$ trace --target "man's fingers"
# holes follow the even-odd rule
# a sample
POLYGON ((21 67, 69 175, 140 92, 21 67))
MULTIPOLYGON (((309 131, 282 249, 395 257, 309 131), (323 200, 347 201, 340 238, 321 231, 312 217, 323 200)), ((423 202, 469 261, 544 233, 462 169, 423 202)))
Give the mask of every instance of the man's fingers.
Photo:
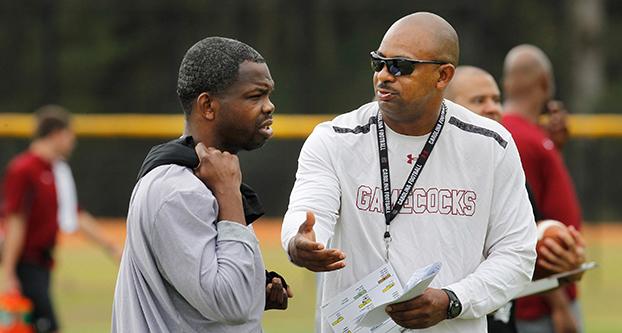
POLYGON ((199 157, 203 156, 207 153, 207 149, 205 145, 203 143, 199 142, 195 147, 195 151, 199 157))
POLYGON ((298 255, 298 259, 305 261, 313 262, 317 264, 322 264, 326 265, 331 263, 345 259, 345 254, 341 251, 336 249, 314 250, 303 250, 299 248, 297 250, 298 255))
POLYGON ((275 277, 275 278, 272 279, 272 286, 273 284, 272 291, 272 300, 277 303, 279 304, 283 303, 283 296, 284 292, 283 287, 281 280, 281 279, 275 277))
POLYGON ((554 253, 561 262, 567 266, 572 266, 568 268, 576 267, 577 261, 576 251, 574 247, 570 249, 566 249, 561 246, 555 242, 549 239, 548 238, 545 242, 546 247, 554 253))
POLYGON ((539 248, 539 258, 551 261, 553 261, 557 260, 557 255, 553 252, 546 246, 542 246, 540 247, 539 248))
POLYGON ((583 237, 580 233, 574 226, 570 226, 568 229, 573 237, 577 247, 581 247, 585 248, 587 246, 583 237))
POLYGON ((567 255, 567 252, 574 252, 574 250, 570 251, 565 249, 559 244, 555 241, 551 239, 545 239, 543 248, 547 249, 551 252, 556 256, 560 257, 561 256, 567 255))
POLYGON ((317 272, 323 272, 332 271, 336 270, 341 269, 346 266, 346 265, 344 261, 340 261, 335 263, 327 265, 323 265, 309 264, 305 266, 307 268, 312 271, 317 272))
POLYGON ((399 326, 413 328, 415 327, 422 328, 426 326, 424 323, 429 317, 424 308, 417 305, 418 302, 416 302, 417 298, 404 302, 395 304, 387 305, 386 312, 399 326))
POLYGON ((575 268, 575 259, 573 255, 567 257, 568 251, 565 251, 566 255, 562 255, 552 252, 549 247, 544 246, 540 248, 540 257, 538 260, 539 264, 541 261, 546 261, 549 265, 543 267, 556 272, 561 272, 569 270, 575 268))
POLYGON ((552 264, 547 261, 548 260, 542 259, 538 259, 538 265, 543 268, 556 273, 560 273, 564 271, 564 269, 557 265, 552 264))
POLYGON ((205 161, 209 161, 210 159, 210 155, 212 155, 215 153, 220 152, 220 151, 213 147, 206 147, 203 143, 199 142, 195 147, 195 151, 198 157, 199 163, 195 169, 194 168, 195 172, 199 170, 201 166, 201 164, 205 161))
POLYGON ((417 308, 417 301, 418 297, 399 303, 391 304, 386 307, 386 311, 389 313, 395 313, 399 312, 410 311, 417 308))
POLYGON ((295 248, 299 251, 313 251, 322 250, 324 249, 324 245, 320 243, 310 240, 304 237, 296 237, 295 241, 294 239, 294 244, 295 248))
POLYGON ((199 142, 195 147, 195 151, 200 160, 204 157, 210 153, 217 152, 219 151, 216 148, 212 147, 206 147, 203 143, 199 142))
POLYGON ((306 267, 314 271, 326 271, 338 269, 345 267, 345 261, 337 258, 330 258, 325 260, 309 259, 302 261, 304 267, 306 267))
POLYGON ((567 228, 568 232, 563 232, 559 233, 559 236, 565 245, 570 251, 574 252, 576 247, 576 243, 574 238, 569 230, 567 228))
POLYGON ((546 246, 540 247, 540 253, 544 259, 555 265, 562 266, 564 261, 558 253, 559 252, 560 254, 563 250, 555 243, 554 243, 550 246, 546 246))
POLYGON ((423 319, 423 314, 415 309, 410 309, 412 310, 397 312, 390 312, 388 313, 392 319, 402 326, 411 326, 414 324, 411 322, 423 319))

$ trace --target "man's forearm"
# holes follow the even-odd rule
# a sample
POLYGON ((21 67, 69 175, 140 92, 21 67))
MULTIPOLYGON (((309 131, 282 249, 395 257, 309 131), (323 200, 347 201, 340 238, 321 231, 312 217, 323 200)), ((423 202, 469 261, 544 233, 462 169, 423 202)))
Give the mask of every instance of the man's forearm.
POLYGON ((242 197, 239 189, 235 190, 225 191, 215 193, 219 208, 218 220, 225 220, 239 223, 243 225, 247 225, 246 224, 242 202, 242 197))
POLYGON ((19 259, 24 241, 25 235, 26 225, 24 217, 19 214, 11 214, 7 220, 7 229, 2 258, 2 269, 4 274, 15 274, 15 268, 19 259))
POLYGON ((569 307, 570 301, 568 297, 565 292, 564 287, 558 288, 543 294, 542 295, 548 305, 552 308, 565 308, 569 307))
POLYGON ((108 252, 112 255, 115 255, 114 251, 117 251, 115 244, 108 240, 104 235, 102 230, 97 223, 94 217, 89 213, 85 211, 81 211, 78 215, 78 223, 81 231, 91 240, 101 246, 104 250, 108 252))

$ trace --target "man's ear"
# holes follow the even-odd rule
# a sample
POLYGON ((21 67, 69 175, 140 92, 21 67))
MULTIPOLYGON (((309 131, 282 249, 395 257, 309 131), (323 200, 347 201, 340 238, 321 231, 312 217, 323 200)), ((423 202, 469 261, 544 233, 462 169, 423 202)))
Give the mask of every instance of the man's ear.
POLYGON ((543 93, 543 94, 547 95, 547 97, 551 95, 552 90, 551 92, 552 87, 551 87, 549 79, 545 73, 541 73, 538 77, 538 85, 541 89, 543 93))
POLYGON ((206 92, 202 92, 196 99, 195 104, 195 111, 202 117, 208 120, 212 120, 215 118, 215 114, 219 108, 219 104, 218 100, 214 98, 214 96, 206 92))
POLYGON ((440 66, 439 71, 439 76, 436 84, 437 88, 442 89, 446 88, 449 84, 454 75, 455 71, 455 66, 452 64, 444 64, 440 66))

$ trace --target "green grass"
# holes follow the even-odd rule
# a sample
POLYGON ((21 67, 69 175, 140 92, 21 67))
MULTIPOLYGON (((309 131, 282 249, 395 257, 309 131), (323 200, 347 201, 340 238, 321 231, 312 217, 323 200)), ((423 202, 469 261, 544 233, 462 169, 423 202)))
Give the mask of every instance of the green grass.
MULTIPOLYGON (((117 267, 109 258, 98 249, 92 246, 81 246, 69 245, 60 247, 58 253, 58 261, 54 277, 54 293, 64 333, 103 332, 110 332, 111 307, 117 267)), ((622 318, 618 300, 622 299, 622 244, 615 244, 611 241, 601 243, 597 240, 590 242, 589 258, 599 262, 600 268, 586 274, 581 284, 581 295, 586 331, 590 333, 607 333, 622 332, 622 318)), ((302 332, 313 332, 315 301, 315 279, 313 274, 298 268, 289 263, 281 248, 276 244, 263 244, 264 259, 268 268, 282 273, 294 288, 295 298, 291 300, 289 309, 285 311, 268 311, 264 318, 264 330, 268 333, 302 332)))
POLYGON ((611 240, 608 242, 600 242, 596 239, 589 243, 588 259, 597 261, 600 265, 599 268, 586 274, 580 284, 580 297, 583 310, 586 330, 589 333, 607 333, 622 332, 622 316, 620 312, 622 309, 618 300, 622 299, 622 243, 619 239, 615 245, 611 240))

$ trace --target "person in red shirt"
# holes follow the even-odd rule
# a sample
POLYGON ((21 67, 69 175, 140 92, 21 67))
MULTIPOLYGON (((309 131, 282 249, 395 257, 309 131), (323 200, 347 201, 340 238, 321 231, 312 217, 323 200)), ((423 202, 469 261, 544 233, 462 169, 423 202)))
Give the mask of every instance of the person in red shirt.
MULTIPOLYGON (((445 98, 459 104, 480 115, 498 122, 502 119, 503 107, 502 109, 500 90, 495 80, 491 74, 480 68, 472 66, 458 66, 453 78, 445 92, 445 98)), ((514 302, 510 302, 495 312, 487 316, 489 332, 502 333, 517 333, 515 319, 515 307, 514 302)), ((554 255, 539 259, 556 266, 548 268, 555 272, 561 272, 576 268, 575 266, 584 262, 584 259, 574 257, 571 249, 559 255, 553 252, 554 247, 547 252, 554 255)), ((579 233, 569 231, 564 235, 568 240, 577 244, 583 244, 583 240, 579 233)), ((529 197, 533 207, 533 211, 536 221, 542 220, 542 216, 537 209, 532 191, 527 185, 529 197)))
MULTIPOLYGON (((37 111, 37 124, 33 140, 28 150, 13 158, 6 169, 3 184, 3 196, 2 211, 6 219, 6 232, 3 247, 1 264, 5 293, 21 293, 33 302, 33 324, 36 332, 53 332, 58 330, 58 324, 49 294, 50 280, 50 273, 54 263, 53 254, 59 228, 59 216, 68 219, 63 213, 65 209, 61 202, 68 202, 61 194, 66 189, 65 182, 59 182, 56 167, 67 165, 62 161, 68 158, 74 147, 75 136, 70 126, 70 114, 59 106, 45 106, 37 111)), ((74 194, 73 216, 76 223, 89 237, 101 245, 116 258, 120 258, 120 249, 114 244, 107 241, 98 229, 92 216, 87 211, 78 211, 75 199, 75 187, 72 177, 69 184, 74 194)), ((71 170, 66 166, 70 176, 71 170)))
MULTIPOLYGON (((581 212, 574 186, 558 149, 562 147, 567 138, 568 133, 565 123, 565 111, 559 102, 551 101, 555 91, 552 66, 548 58, 543 51, 533 45, 520 45, 509 51, 505 59, 504 68, 504 87, 505 99, 502 123, 511 133, 517 145, 527 180, 533 192, 536 206, 544 219, 552 219, 560 221, 569 227, 575 234, 581 227, 581 212), (550 114, 550 122, 545 127, 539 124, 540 116, 544 113, 550 114)), ((581 332, 582 328, 579 306, 576 301, 577 293, 575 284, 571 284, 564 288, 555 290, 539 296, 530 296, 518 300, 516 310, 518 328, 520 333, 541 332, 581 332)), ((539 257, 537 264, 543 268, 548 268, 554 264, 539 257)), ((583 246, 577 246, 577 257, 584 258, 583 246)), ((561 253, 563 249, 553 246, 552 251, 561 253)))

